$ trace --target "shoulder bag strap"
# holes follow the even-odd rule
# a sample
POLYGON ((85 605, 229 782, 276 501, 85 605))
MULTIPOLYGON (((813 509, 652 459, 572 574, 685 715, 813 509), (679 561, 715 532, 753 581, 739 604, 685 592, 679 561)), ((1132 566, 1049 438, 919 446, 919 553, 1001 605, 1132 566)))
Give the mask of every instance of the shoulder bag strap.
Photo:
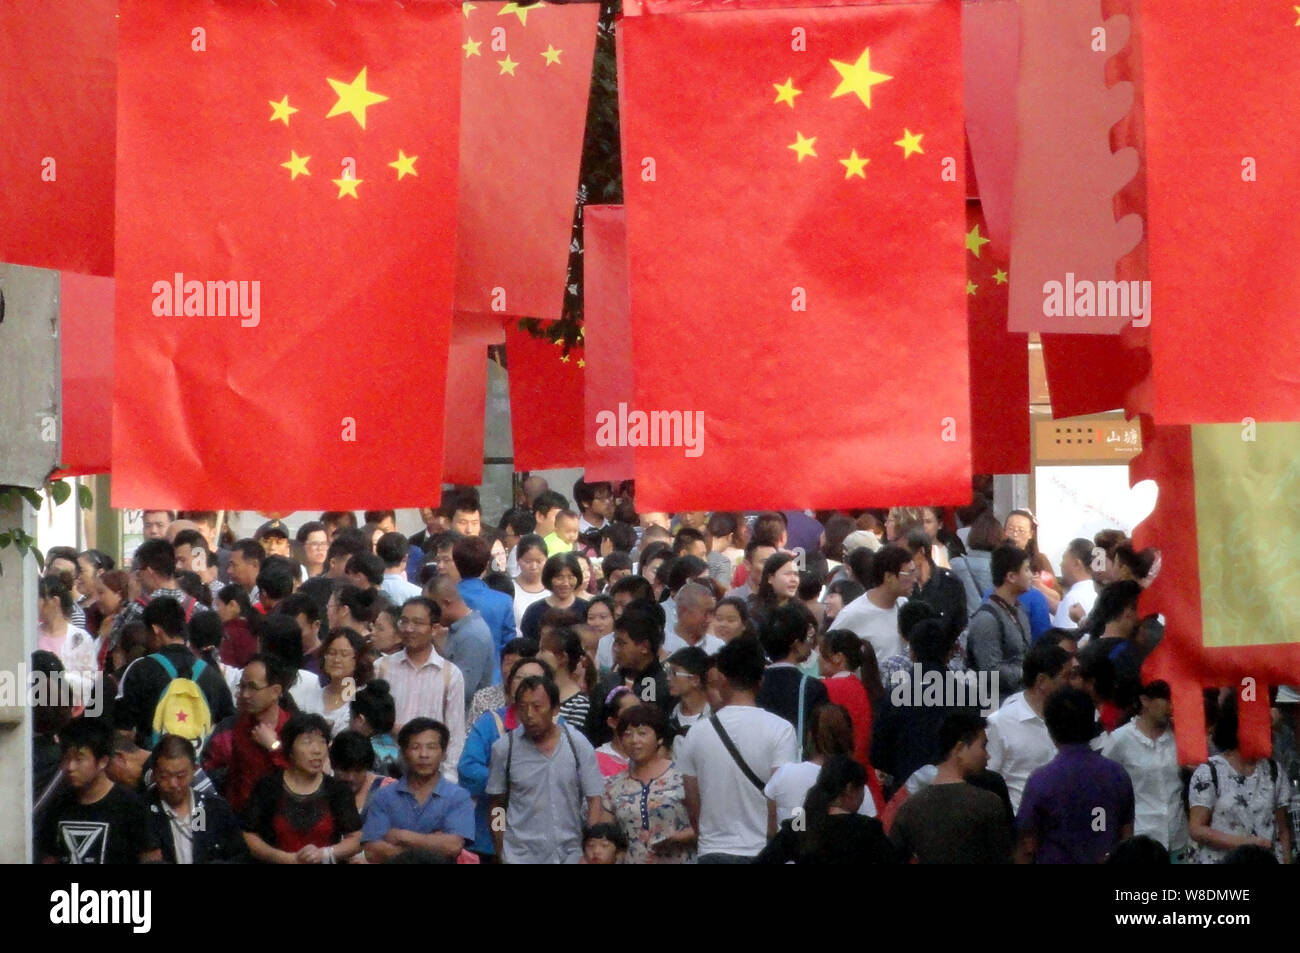
POLYGON ((804 731, 806 700, 806 685, 808 681, 808 675, 801 673, 798 695, 797 723, 798 735, 798 745, 801 758, 803 757, 804 749, 804 731))
POLYGON ((726 750, 748 780, 757 788, 760 793, 764 793, 765 785, 745 761, 719 719, 717 714, 713 713, 709 717, 712 724, 726 750))

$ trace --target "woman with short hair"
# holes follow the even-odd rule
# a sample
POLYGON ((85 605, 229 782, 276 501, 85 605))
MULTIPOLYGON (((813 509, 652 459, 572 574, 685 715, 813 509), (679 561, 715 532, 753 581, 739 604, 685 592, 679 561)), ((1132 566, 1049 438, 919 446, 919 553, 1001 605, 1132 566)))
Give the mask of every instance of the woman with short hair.
POLYGON ((629 759, 626 770, 608 778, 601 805, 604 815, 622 829, 629 841, 624 863, 694 863, 696 832, 691 826, 685 800, 684 777, 663 754, 667 736, 667 721, 659 706, 639 703, 621 712, 615 730, 629 759))

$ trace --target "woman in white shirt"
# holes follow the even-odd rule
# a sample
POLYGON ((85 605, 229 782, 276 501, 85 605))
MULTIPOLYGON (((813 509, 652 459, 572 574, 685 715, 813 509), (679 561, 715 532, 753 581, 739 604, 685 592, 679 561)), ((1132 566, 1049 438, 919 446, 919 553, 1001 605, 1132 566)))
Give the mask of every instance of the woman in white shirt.
POLYGON ((74 707, 85 704, 97 671, 97 643, 85 629, 71 624, 70 617, 73 603, 71 590, 57 577, 44 577, 38 583, 38 613, 39 617, 37 649, 53 652, 64 665, 66 679, 72 690, 74 707))
POLYGON ((541 581, 541 575, 548 553, 541 536, 534 534, 525 534, 516 546, 515 557, 519 570, 519 575, 515 578, 514 613, 517 628, 521 623, 524 613, 532 604, 550 595, 550 592, 541 581))
POLYGON ((359 688, 369 681, 372 671, 364 640, 355 630, 344 628, 331 631, 322 646, 323 673, 328 680, 322 690, 323 716, 330 725, 332 737, 350 728, 351 720, 351 702, 359 688))
MULTIPOLYGON (((827 758, 837 754, 852 758, 854 753, 853 728, 848 712, 840 705, 826 704, 813 710, 810 720, 807 743, 812 753, 807 761, 787 763, 776 769, 764 789, 764 794, 776 804, 778 823, 792 818, 802 809, 808 792, 816 782, 820 771, 827 758)), ((875 807, 873 797, 864 797, 858 813, 866 816, 875 817, 875 807)))

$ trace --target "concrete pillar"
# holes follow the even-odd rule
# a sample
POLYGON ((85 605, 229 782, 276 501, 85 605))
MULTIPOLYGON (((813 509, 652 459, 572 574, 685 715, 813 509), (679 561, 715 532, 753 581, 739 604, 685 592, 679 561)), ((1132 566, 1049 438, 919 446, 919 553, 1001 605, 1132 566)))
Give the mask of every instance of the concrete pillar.
MULTIPOLYGON (((13 546, 0 550, 0 623, 0 794, 0 864, 30 863, 32 850, 30 824, 32 804, 31 783, 32 746, 31 741, 31 711, 27 704, 26 667, 35 646, 37 566, 31 554, 21 558, 13 546)), ((30 507, 20 499, 16 505, 0 509, 0 528, 20 528, 34 536, 35 526, 30 507)))

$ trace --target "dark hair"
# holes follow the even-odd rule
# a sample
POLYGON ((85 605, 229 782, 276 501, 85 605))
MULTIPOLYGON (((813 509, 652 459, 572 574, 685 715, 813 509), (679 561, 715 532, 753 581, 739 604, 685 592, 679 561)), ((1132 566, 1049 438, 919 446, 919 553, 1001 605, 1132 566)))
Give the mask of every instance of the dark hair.
POLYGON ((521 537, 529 534, 533 534, 536 527, 536 518, 529 508, 522 507, 512 507, 505 512, 501 518, 498 525, 503 530, 508 529, 521 537))
POLYGON ((822 548, 822 553, 829 560, 842 562, 844 558, 843 547, 844 540, 858 528, 852 518, 844 515, 837 514, 832 516, 825 522, 824 529, 825 543, 822 548))
POLYGON ((110 569, 103 572, 99 579, 102 585, 115 593, 125 601, 129 591, 129 575, 125 570, 110 569))
POLYGON ((802 570, 800 574, 800 580, 796 595, 800 600, 809 601, 817 598, 823 586, 823 579, 820 573, 812 570, 802 570))
POLYGON ((761 644, 756 637, 740 636, 725 645, 716 653, 717 665, 719 671, 731 685, 747 691, 756 691, 761 684, 765 667, 765 658, 761 644))
POLYGON ((408 606, 415 605, 424 607, 429 614, 431 624, 436 624, 440 622, 442 613, 441 608, 437 602, 425 596, 414 596, 407 599, 402 603, 401 608, 403 611, 408 606))
POLYGON ((61 611, 65 618, 69 616, 72 609, 73 601, 70 590, 60 578, 52 576, 47 576, 39 578, 38 585, 38 593, 41 598, 47 599, 54 598, 59 601, 61 611))
POLYGON ((202 581, 197 573, 189 570, 182 570, 175 573, 178 588, 197 602, 210 607, 212 599, 210 589, 202 581))
POLYGON ((573 495, 575 503, 579 508, 586 508, 594 501, 597 493, 601 488, 608 489, 612 496, 612 487, 609 482, 593 482, 589 483, 579 478, 573 486, 573 495))
MULTIPOLYGON (((176 571, 176 558, 173 544, 164 539, 150 539, 140 544, 133 556, 132 563, 137 570, 148 569, 163 578, 173 578, 176 571)), ((75 563, 76 555, 74 550, 72 558, 75 563)))
POLYGON ((295 618, 300 614, 306 616, 308 623, 313 624, 320 622, 322 617, 322 613, 318 602, 300 589, 278 602, 274 610, 275 613, 295 618))
POLYGON ((291 561, 285 557, 276 555, 267 557, 262 563, 256 578, 256 583, 260 591, 266 596, 276 600, 282 599, 291 594, 297 577, 291 561))
POLYGON ((541 552, 543 556, 547 556, 548 552, 547 548, 543 539, 540 535, 531 532, 521 536, 515 548, 516 561, 529 551, 535 549, 541 552))
POLYGON ((496 571, 493 571, 486 574, 483 579, 484 582, 489 588, 513 598, 515 594, 515 585, 508 573, 496 571))
MULTIPOLYGON (((238 540, 231 548, 232 554, 237 553, 244 559, 256 563, 260 566, 266 558, 266 551, 262 544, 256 540, 249 538, 238 540)), ((174 570, 174 556, 171 564, 174 570)))
POLYGON ((973 520, 967 539, 967 549, 973 551, 993 551, 1002 543, 1004 536, 1004 530, 1002 524, 996 517, 991 510, 986 510, 973 520))
POLYGON ((602 568, 606 578, 616 571, 632 569, 633 563, 630 552, 615 550, 604 557, 602 568))
POLYGON ((667 587, 670 593, 675 594, 688 582, 694 580, 708 570, 708 565, 704 560, 692 555, 685 555, 673 558, 667 572, 667 587))
POLYGON ((519 658, 513 663, 508 674, 504 680, 505 687, 508 689, 509 684, 514 678, 519 669, 526 664, 535 664, 541 667, 547 680, 554 680, 554 670, 546 661, 538 657, 536 651, 532 655, 526 656, 521 654, 519 658))
POLYGON ((940 617, 937 611, 928 603, 912 598, 899 608, 897 615, 899 634, 904 641, 910 642, 910 633, 920 623, 927 620, 938 620, 940 617))
POLYGON ((1167 701, 1171 701, 1171 690, 1168 682, 1161 680, 1154 680, 1141 686, 1138 693, 1140 697, 1144 697, 1153 700, 1162 699, 1167 701))
POLYGON ((318 531, 328 534, 328 530, 323 522, 318 520, 312 520, 306 522, 300 526, 295 535, 296 542, 304 545, 311 534, 318 531))
POLYGON ((195 612, 187 623, 188 641, 191 647, 202 654, 211 650, 218 649, 224 636, 224 627, 216 612, 195 612))
POLYGON ((1167 849, 1158 841, 1146 835, 1137 835, 1126 839, 1115 846, 1103 862, 1108 865, 1133 866, 1167 866, 1170 862, 1170 855, 1167 849))
POLYGON ((377 524, 386 519, 396 522, 396 515, 395 511, 391 509, 385 510, 369 510, 363 511, 363 518, 364 522, 377 524))
POLYGON ((998 546, 993 552, 991 558, 991 572, 994 589, 1001 587, 1005 583, 1007 574, 1019 572, 1024 563, 1030 560, 1029 552, 1009 543, 998 546))
POLYGON ((1099 637, 1110 622, 1118 618, 1130 607, 1136 607, 1142 592, 1140 584, 1132 580, 1117 580, 1104 585, 1099 592, 1089 619, 1089 632, 1095 638, 1099 637))
POLYGON ((911 629, 908 642, 916 661, 924 667, 945 667, 958 633, 954 632, 938 618, 922 620, 911 629))
POLYGON ((303 659, 303 649, 301 631, 295 618, 273 613, 263 620, 261 639, 263 653, 276 656, 288 669, 295 671, 302 667, 303 659))
POLYGON ((396 719, 396 706, 388 682, 382 679, 374 679, 360 689, 350 703, 350 712, 353 717, 361 716, 376 734, 387 734, 391 731, 396 719))
POLYGON ((651 728, 661 743, 668 739, 668 722, 663 710, 657 705, 641 703, 619 714, 616 734, 621 738, 630 728, 643 726, 651 728))
POLYGON ((556 554, 549 556, 542 570, 542 583, 547 589, 551 588, 553 578, 567 568, 576 578, 575 591, 581 590, 584 582, 584 572, 576 554, 570 551, 556 554))
POLYGON ((382 584, 384 575, 384 566, 383 561, 373 553, 363 553, 349 557, 345 567, 345 574, 349 575, 358 574, 363 576, 376 588, 382 584))
POLYGON ((394 568, 399 566, 409 553, 410 545, 406 536, 398 532, 390 532, 382 535, 375 545, 375 554, 383 563, 385 568, 394 568))
POLYGON ((174 548, 178 548, 183 545, 201 548, 206 552, 208 549, 206 539, 197 529, 183 529, 177 533, 171 542, 174 548))
POLYGON ((714 539, 725 537, 733 537, 737 532, 739 525, 739 518, 737 513, 719 511, 711 514, 706 524, 706 528, 709 536, 714 539))
POLYGON ((537 676, 526 676, 516 688, 512 701, 517 703, 522 695, 533 691, 538 688, 545 689, 552 711, 559 707, 559 689, 555 682, 549 677, 537 676))
POLYGON ((537 640, 520 636, 509 640, 502 648, 502 656, 513 654, 522 659, 534 659, 539 651, 537 640))
POLYGON ((568 501, 564 496, 553 490, 547 490, 538 495, 532 503, 532 512, 536 515, 544 515, 554 509, 564 510, 568 508, 568 501))
POLYGON ((783 513, 775 511, 766 511, 761 513, 755 518, 751 533, 751 539, 761 544, 775 547, 780 545, 781 537, 786 531, 788 526, 787 520, 783 513))
MULTIPOLYGON (((373 662, 365 640, 361 634, 347 626, 329 631, 321 642, 320 651, 322 661, 331 644, 338 639, 345 639, 355 654, 355 668, 353 678, 357 686, 365 685, 373 676, 373 662)), ((327 677, 322 670, 322 677, 327 677)))
POLYGON ((599 532, 602 540, 609 540, 613 548, 613 552, 630 553, 637 543, 636 529, 626 523, 611 521, 601 528, 599 532))
POLYGON ((1083 680, 1092 682, 1095 695, 1100 699, 1109 700, 1113 698, 1116 682, 1116 673, 1114 664, 1108 656, 1104 646, 1098 641, 1094 641, 1079 653, 1080 675, 1083 680))
POLYGON ((329 544, 326 556, 326 568, 335 560, 342 557, 352 557, 370 552, 370 544, 365 534, 355 527, 355 518, 353 517, 354 525, 346 529, 340 529, 329 544))
POLYGON ((482 513, 480 500, 476 490, 467 488, 456 492, 451 503, 451 514, 454 518, 455 512, 482 513))
POLYGON ((585 623, 590 614, 591 607, 598 604, 605 606, 608 610, 612 618, 615 613, 615 606, 611 595, 605 594, 599 594, 590 597, 586 608, 584 612, 583 622, 585 623))
POLYGON ((1074 538, 1067 544, 1064 555, 1072 556, 1080 562, 1090 577, 1093 575, 1091 566, 1094 543, 1086 538, 1074 538))
POLYGON ((1239 748, 1239 709, 1237 692, 1235 689, 1221 704, 1218 717, 1214 724, 1211 735, 1211 739, 1215 747, 1222 753, 1239 748))
POLYGON ((153 758, 155 763, 162 759, 187 759, 192 765, 197 763, 197 757, 194 745, 190 740, 174 734, 168 733, 162 736, 154 748, 153 758))
POLYGON ((223 602, 238 604, 240 611, 240 616, 247 619, 255 611, 252 607, 248 592, 241 586, 237 584, 228 584, 220 589, 217 593, 217 598, 223 602))
POLYGON ((865 546, 860 546, 848 554, 846 564, 853 580, 863 587, 863 593, 869 587, 874 587, 874 572, 875 552, 865 546))
POLYGON ((672 553, 676 556, 684 555, 689 547, 697 543, 706 543, 705 537, 699 530, 689 527, 684 527, 678 530, 672 541, 672 553))
POLYGON ((984 718, 972 711, 958 709, 948 714, 940 726, 938 733, 938 745, 943 759, 947 758, 958 744, 973 744, 979 733, 985 729, 987 723, 984 718))
POLYGON ((301 712, 291 716, 281 729, 280 737, 286 756, 291 752, 296 741, 300 736, 313 733, 320 734, 328 745, 331 738, 331 729, 329 723, 320 714, 306 713, 301 712))
POLYGON ((765 615, 760 626, 759 636, 762 646, 769 658, 774 661, 781 661, 789 656, 795 645, 806 640, 808 635, 805 618, 790 604, 773 609, 765 615))
POLYGON ((105 571, 115 569, 116 563, 114 559, 106 553, 93 547, 80 553, 77 558, 86 558, 97 571, 101 570, 105 571))
POLYGON ((571 674, 576 672, 580 663, 587 658, 580 636, 570 626, 561 626, 549 629, 542 634, 540 641, 541 648, 554 654, 563 662, 566 671, 571 674))
POLYGON ((1058 646, 1064 641, 1077 642, 1082 634, 1076 629, 1070 629, 1054 627, 1049 629, 1040 636, 1035 644, 1044 644, 1058 646))
POLYGON ((652 602, 654 598, 653 587, 649 580, 638 574, 634 574, 618 580, 609 588, 610 597, 626 593, 631 595, 634 601, 643 601, 652 602))
POLYGON ((1271 866, 1279 863, 1272 849, 1254 844, 1243 844, 1229 850, 1218 862, 1222 865, 1248 865, 1271 866))
POLYGON ((913 561, 913 555, 907 548, 896 543, 892 543, 883 547, 874 554, 872 561, 872 587, 883 584, 885 576, 890 574, 897 575, 906 564, 913 561))
POLYGON ((697 646, 688 646, 676 650, 666 659, 666 664, 678 666, 690 674, 704 679, 710 664, 710 659, 707 653, 701 648, 697 646))
POLYGON ((615 621, 614 626, 615 632, 623 632, 633 642, 650 645, 652 653, 657 654, 664 640, 663 624, 663 610, 657 604, 635 599, 625 607, 621 615, 615 621))
POLYGON ((817 779, 806 795, 803 807, 806 824, 806 836, 800 839, 801 855, 814 855, 819 852, 826 832, 827 820, 832 803, 849 787, 866 787, 866 770, 849 755, 837 754, 827 757, 819 772, 817 779))
POLYGON ((1057 745, 1084 744, 1090 741, 1094 735, 1096 712, 1092 699, 1086 691, 1065 686, 1049 696, 1044 707, 1044 718, 1052 741, 1057 745))
POLYGON ((88 748, 96 760, 111 757, 113 748, 112 732, 108 719, 83 715, 69 720, 59 733, 60 751, 65 755, 74 749, 88 748))
POLYGON ((403 725, 397 739, 399 749, 405 751, 411 739, 417 735, 427 731, 434 731, 438 736, 441 747, 445 755, 448 748, 450 737, 449 728, 441 722, 429 717, 415 717, 403 725))
POLYGON ((827 703, 814 708, 810 716, 807 732, 808 749, 813 753, 829 757, 839 755, 852 757, 854 753, 854 737, 852 720, 846 708, 835 703, 827 703))
POLYGON ((371 741, 359 732, 344 729, 333 740, 329 749, 330 762, 334 769, 348 771, 359 770, 370 771, 375 767, 376 757, 371 741))
POLYGON ((1070 662, 1070 654, 1058 645, 1046 644, 1040 640, 1032 645, 1026 653, 1023 662, 1023 687, 1032 688, 1040 674, 1053 678, 1070 662))
POLYGON ((618 852, 625 852, 628 848, 628 838, 620 825, 616 823, 605 822, 592 825, 584 828, 582 838, 582 845, 584 849, 590 840, 606 840, 613 844, 618 852))
POLYGON ((452 543, 452 560, 461 579, 475 579, 481 577, 489 565, 491 558, 491 542, 480 536, 463 536, 452 543))
POLYGON ((378 595, 378 589, 364 590, 350 584, 345 584, 335 590, 335 597, 340 607, 346 608, 354 620, 360 623, 373 623, 376 610, 375 605, 378 595))
POLYGON ((778 551, 770 556, 765 560, 759 584, 756 590, 756 597, 758 602, 767 606, 776 606, 777 598, 774 588, 771 583, 771 577, 787 564, 796 560, 795 554, 784 551, 778 551))
POLYGON ((151 600, 144 610, 142 620, 149 631, 157 624, 170 639, 179 639, 185 637, 185 613, 177 599, 166 596, 160 596, 151 600))

